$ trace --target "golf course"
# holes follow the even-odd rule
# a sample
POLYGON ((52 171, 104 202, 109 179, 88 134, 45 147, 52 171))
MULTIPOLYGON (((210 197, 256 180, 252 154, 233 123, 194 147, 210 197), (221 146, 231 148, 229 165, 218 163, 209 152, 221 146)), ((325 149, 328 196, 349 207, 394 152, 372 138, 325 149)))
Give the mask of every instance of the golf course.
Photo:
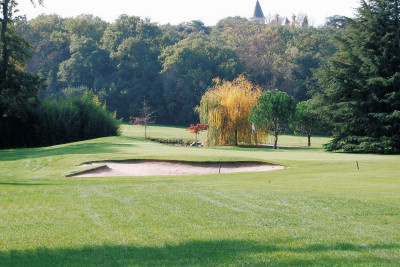
MULTIPOLYGON (((275 150, 268 146, 252 147, 193 147, 167 145, 144 139, 144 127, 122 124, 121 135, 48 147, 0 150, 0 266, 244 266, 400 266, 400 155, 355 154, 325 152, 321 145, 330 141, 325 137, 312 137, 312 148, 306 148, 307 137, 285 135, 279 137, 279 149, 275 150), (134 160, 147 160, 200 163, 261 162, 282 166, 286 168, 269 171, 186 175, 96 177, 70 177, 75 174, 95 167, 83 163, 109 161, 120 162, 134 160)), ((146 135, 151 138, 194 140, 194 136, 184 128, 156 126, 148 126, 146 135)), ((207 135, 204 131, 198 138, 203 141, 207 135)))

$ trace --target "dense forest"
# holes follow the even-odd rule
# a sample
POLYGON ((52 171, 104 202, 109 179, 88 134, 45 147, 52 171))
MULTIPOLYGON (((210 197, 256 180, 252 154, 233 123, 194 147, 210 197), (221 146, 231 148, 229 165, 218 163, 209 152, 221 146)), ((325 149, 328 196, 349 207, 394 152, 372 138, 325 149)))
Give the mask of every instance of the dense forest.
POLYGON ((213 79, 218 77, 224 80, 231 81, 243 73, 253 82, 261 86, 264 90, 277 89, 286 92, 300 102, 311 98, 310 92, 318 86, 313 78, 315 70, 328 61, 337 50, 336 38, 345 26, 345 19, 339 16, 328 18, 325 26, 317 28, 308 25, 272 26, 260 25, 240 17, 231 17, 220 20, 214 27, 207 27, 200 21, 194 21, 173 25, 159 25, 148 20, 122 14, 114 23, 109 23, 91 15, 83 15, 73 18, 63 18, 57 15, 43 15, 31 20, 15 20, 15 31, 32 45, 31 52, 32 56, 25 67, 28 72, 39 73, 46 81, 46 88, 40 92, 40 98, 59 98, 71 94, 82 94, 90 89, 109 110, 117 112, 117 117, 126 120, 131 116, 136 116, 144 98, 156 112, 157 123, 176 125, 187 125, 199 120, 193 109, 200 103, 201 97, 212 84, 213 79))
MULTIPOLYGON (((220 20, 214 27, 207 27, 200 20, 173 25, 160 25, 139 17, 122 15, 112 24, 90 15, 83 15, 73 18, 65 18, 55 15, 43 15, 29 21, 15 15, 16 1, 1 0, 0 73, 0 146, 20 146, 45 145, 116 134, 119 130, 117 118, 126 121, 139 115, 144 102, 155 111, 156 123, 186 126, 200 121, 195 111, 205 93, 219 81, 223 84, 242 77, 266 92, 276 92, 276 98, 289 99, 293 111, 296 104, 297 123, 292 122, 292 130, 296 128, 307 134, 321 130, 331 133, 333 138, 326 148, 331 151, 386 153, 400 153, 400 0, 373 0, 361 1, 355 19, 331 16, 322 27, 309 26, 307 16, 284 26, 257 23, 241 17, 230 17, 220 20), (47 132, 45 125, 53 125, 47 132), (63 131, 62 140, 57 136, 63 131), (29 136, 34 131, 35 139, 29 136)), ((264 93, 265 107, 258 103, 259 112, 265 114, 273 106, 269 99, 275 98, 264 93)), ((284 126, 277 126, 276 137, 284 126)))

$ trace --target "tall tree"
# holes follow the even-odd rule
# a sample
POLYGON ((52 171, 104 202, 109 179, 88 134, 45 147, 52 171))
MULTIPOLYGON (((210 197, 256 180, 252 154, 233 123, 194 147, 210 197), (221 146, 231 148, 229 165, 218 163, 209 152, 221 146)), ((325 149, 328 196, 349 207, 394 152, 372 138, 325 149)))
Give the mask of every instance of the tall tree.
POLYGON ((101 49, 93 39, 85 37, 75 38, 71 41, 70 49, 71 57, 67 60, 60 63, 58 75, 60 80, 67 86, 77 87, 80 86, 85 86, 89 88, 100 89, 102 88, 95 88, 95 80, 109 74, 112 70, 109 53, 108 51, 101 49))
POLYGON ((340 150, 352 152, 400 153, 400 55, 400 0, 370 0, 368 1, 361 1, 361 5, 358 9, 358 17, 349 22, 340 41, 340 49, 328 66, 322 69, 318 76, 320 82, 325 89, 321 92, 320 96, 325 106, 325 111, 329 116, 334 129, 334 138, 326 147, 329 151, 340 150))
MULTIPOLYGON (((0 9, 2 16, 0 19, 1 25, 0 42, 1 46, 2 59, 1 72, 1 76, 6 82, 7 76, 7 71, 9 67, 10 51, 11 39, 7 37, 7 33, 10 31, 9 26, 12 21, 14 10, 17 5, 16 1, 12 0, 2 0, 0 3, 0 9)), ((41 4, 43 0, 38 0, 39 4, 41 4)), ((34 4, 34 0, 30 0, 33 4, 34 4)))
MULTIPOLYGON (((160 82, 159 81, 159 74, 161 70, 161 65, 158 58, 160 54, 162 32, 158 25, 147 20, 143 20, 138 17, 134 17, 123 15, 117 19, 115 23, 108 25, 101 40, 104 48, 110 52, 110 56, 115 67, 115 71, 110 78, 109 90, 104 89, 102 93, 102 98, 112 110, 117 110, 118 116, 127 119, 140 108, 143 97, 146 97, 148 104, 154 107, 159 114, 165 114, 160 82)), ((104 88, 108 87, 103 83, 104 88)))
POLYGON ((19 35, 26 39, 33 47, 30 51, 32 56, 25 66, 25 70, 32 73, 38 73, 47 80, 47 89, 41 92, 40 97, 46 97, 51 96, 56 97, 61 94, 61 84, 58 79, 57 75, 60 63, 66 60, 70 57, 70 51, 69 49, 71 36, 64 28, 63 24, 65 19, 57 15, 41 15, 31 20, 23 19, 16 21, 15 27, 18 35, 19 35))
POLYGON ((277 30, 269 27, 265 28, 262 28, 259 33, 253 35, 250 38, 249 46, 241 54, 240 58, 245 62, 246 68, 253 82, 259 84, 268 89, 277 88, 284 90, 291 86, 285 85, 288 81, 287 77, 289 73, 290 65, 291 65, 287 57, 285 41, 277 30))
POLYGON ((232 49, 214 43, 208 40, 204 37, 189 37, 164 50, 161 56, 163 67, 161 74, 161 78, 163 83, 163 91, 166 104, 168 120, 173 121, 179 125, 184 125, 196 121, 197 117, 193 110, 194 107, 198 105, 202 96, 208 87, 212 86, 212 80, 216 77, 228 80, 233 80, 243 69, 236 55, 232 49))
POLYGON ((244 18, 237 17, 233 18, 227 18, 220 21, 213 30, 211 35, 220 43, 228 46, 234 49, 238 57, 244 64, 249 77, 253 82, 262 86, 268 89, 277 88, 282 89, 286 87, 291 87, 285 84, 289 69, 290 63, 287 59, 286 48, 286 43, 280 32, 275 28, 254 23, 244 18))
POLYGON ((142 105, 141 103, 145 96, 149 105, 156 107, 158 109, 162 109, 162 101, 159 96, 161 91, 158 77, 161 70, 161 66, 158 59, 160 52, 149 40, 138 38, 129 37, 123 41, 119 47, 117 52, 112 56, 117 65, 116 64, 117 71, 113 76, 118 78, 117 87, 121 90, 126 90, 120 103, 126 103, 126 110, 120 112, 120 116, 127 116, 123 113, 132 114, 142 105))
POLYGON ((289 55, 289 59, 292 63, 290 74, 290 78, 293 84, 293 95, 297 101, 304 101, 311 98, 310 90, 318 85, 314 78, 314 71, 327 61, 337 50, 337 45, 335 39, 338 31, 327 27, 322 28, 304 27, 292 29, 293 35, 288 42, 288 47, 287 52, 289 55))
POLYGON ((346 28, 346 24, 348 19, 344 16, 334 15, 335 16, 328 17, 326 20, 325 26, 335 29, 339 30, 342 29, 346 28))
POLYGON ((116 21, 115 23, 108 25, 103 35, 101 40, 105 49, 109 50, 111 52, 117 52, 119 45, 125 40, 130 37, 134 38, 138 37, 139 39, 146 40, 150 42, 155 45, 158 45, 160 34, 161 36, 161 31, 157 24, 152 23, 148 20, 143 20, 138 17, 133 16, 121 15, 116 21))
POLYGON ((291 124, 292 128, 297 132, 301 134, 306 134, 308 141, 308 146, 311 147, 311 136, 320 125, 321 120, 319 115, 316 109, 313 104, 312 99, 310 100, 297 103, 296 108, 295 114, 291 124))
POLYGON ((101 37, 102 37, 104 32, 108 25, 108 23, 102 20, 98 17, 94 17, 93 15, 81 15, 77 17, 65 19, 63 22, 63 29, 67 32, 69 36, 76 38, 86 37, 91 38, 97 42, 100 42, 101 37))
POLYGON ((30 46, 24 39, 17 35, 13 26, 14 25, 14 21, 13 17, 16 11, 17 3, 13 0, 2 0, 0 3, 0 9, 2 17, 0 19, 1 24, 0 45, 0 54, 1 52, 0 65, 0 118, 13 116, 19 118, 23 118, 24 114, 23 107, 26 103, 28 99, 36 97, 41 85, 43 81, 39 76, 22 71, 29 56, 28 50, 30 46))

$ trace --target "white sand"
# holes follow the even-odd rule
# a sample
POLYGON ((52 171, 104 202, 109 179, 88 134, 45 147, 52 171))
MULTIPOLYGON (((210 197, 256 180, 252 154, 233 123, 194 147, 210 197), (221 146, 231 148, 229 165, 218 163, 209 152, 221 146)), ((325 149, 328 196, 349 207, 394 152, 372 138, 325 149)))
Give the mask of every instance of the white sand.
POLYGON ((274 165, 265 163, 255 162, 220 163, 204 163, 160 161, 146 161, 142 160, 140 161, 110 162, 101 162, 87 163, 80 166, 84 167, 93 166, 99 168, 81 173, 73 176, 74 177, 88 177, 133 176, 148 176, 171 175, 209 174, 222 173, 251 172, 262 172, 276 170, 285 168, 284 166, 274 165))

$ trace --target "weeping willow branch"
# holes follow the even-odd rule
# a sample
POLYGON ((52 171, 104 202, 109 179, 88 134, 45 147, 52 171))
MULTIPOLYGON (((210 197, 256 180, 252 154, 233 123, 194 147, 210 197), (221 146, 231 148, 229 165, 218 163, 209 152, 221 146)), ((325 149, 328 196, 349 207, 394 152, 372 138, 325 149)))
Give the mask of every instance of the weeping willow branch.
MULTIPOLYGON (((203 96, 200 103, 196 110, 199 113, 201 122, 209 125, 207 141, 207 145, 236 145, 240 144, 247 145, 251 143, 252 129, 248 121, 248 118, 252 108, 256 103, 258 98, 261 94, 261 88, 248 81, 243 74, 231 82, 222 80, 218 78, 214 79, 214 86, 207 91, 203 96)), ((263 136, 261 133, 256 132, 253 137, 254 143, 261 143, 263 136)))

